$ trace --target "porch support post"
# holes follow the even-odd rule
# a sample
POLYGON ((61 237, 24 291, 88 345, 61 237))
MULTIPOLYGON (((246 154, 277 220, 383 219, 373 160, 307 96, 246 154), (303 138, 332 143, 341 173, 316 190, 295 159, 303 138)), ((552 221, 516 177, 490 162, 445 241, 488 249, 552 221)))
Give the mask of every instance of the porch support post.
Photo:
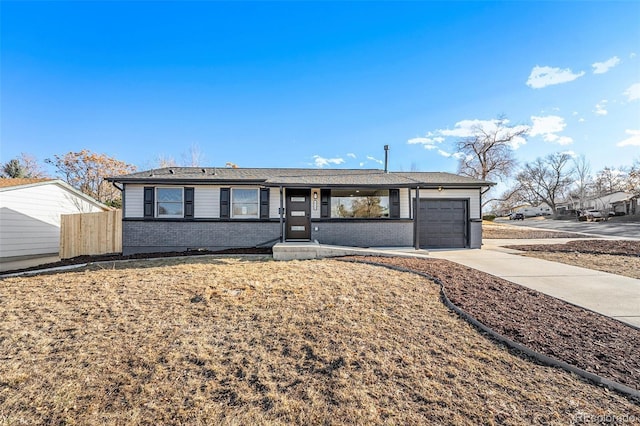
POLYGON ((416 194, 414 206, 414 222, 415 236, 414 240, 415 244, 415 250, 419 250, 420 248, 419 216, 420 203, 419 190, 419 186, 416 186, 416 194))
POLYGON ((283 186, 279 186, 280 200, 279 216, 280 224, 280 241, 284 243, 284 205, 283 190, 283 186))

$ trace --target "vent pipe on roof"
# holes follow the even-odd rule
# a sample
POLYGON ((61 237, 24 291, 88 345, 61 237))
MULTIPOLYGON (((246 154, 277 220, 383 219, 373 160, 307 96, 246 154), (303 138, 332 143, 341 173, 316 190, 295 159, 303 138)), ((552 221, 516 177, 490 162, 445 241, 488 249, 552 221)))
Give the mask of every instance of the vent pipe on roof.
POLYGON ((388 173, 388 159, 389 145, 384 145, 385 156, 384 165, 384 172, 387 173, 388 173))

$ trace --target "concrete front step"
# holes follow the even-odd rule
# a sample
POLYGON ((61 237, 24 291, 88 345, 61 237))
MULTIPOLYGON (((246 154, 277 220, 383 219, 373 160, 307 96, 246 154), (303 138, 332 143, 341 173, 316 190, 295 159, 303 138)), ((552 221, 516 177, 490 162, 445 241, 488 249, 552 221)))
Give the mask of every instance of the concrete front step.
POLYGON ((416 250, 411 247, 371 248, 350 247, 342 246, 325 245, 313 242, 287 242, 283 243, 279 243, 273 246, 273 258, 276 260, 303 260, 354 255, 365 256, 385 256, 420 257, 428 257, 428 251, 424 250, 416 250))

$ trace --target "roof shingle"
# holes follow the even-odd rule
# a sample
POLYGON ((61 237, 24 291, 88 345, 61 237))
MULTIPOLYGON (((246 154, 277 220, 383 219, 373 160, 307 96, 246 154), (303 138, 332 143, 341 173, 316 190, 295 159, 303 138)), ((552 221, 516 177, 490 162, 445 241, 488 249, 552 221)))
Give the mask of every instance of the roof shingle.
POLYGON ((0 178, 0 188, 4 188, 15 187, 19 186, 28 185, 54 180, 49 178, 0 178))
POLYGON ((125 175, 107 178, 111 181, 126 183, 144 182, 207 183, 251 183, 267 185, 314 186, 382 186, 451 185, 488 186, 494 183, 449 173, 441 172, 387 172, 377 169, 313 169, 291 168, 222 168, 200 167, 171 167, 144 171, 125 175))

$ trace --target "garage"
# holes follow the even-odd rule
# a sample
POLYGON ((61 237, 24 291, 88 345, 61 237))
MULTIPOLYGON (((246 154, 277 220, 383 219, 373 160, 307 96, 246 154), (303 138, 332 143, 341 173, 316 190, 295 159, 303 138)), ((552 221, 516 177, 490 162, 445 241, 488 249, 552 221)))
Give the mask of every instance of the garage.
POLYGON ((452 199, 420 199, 420 210, 417 218, 418 226, 419 246, 422 248, 461 248, 468 247, 468 200, 452 199))

